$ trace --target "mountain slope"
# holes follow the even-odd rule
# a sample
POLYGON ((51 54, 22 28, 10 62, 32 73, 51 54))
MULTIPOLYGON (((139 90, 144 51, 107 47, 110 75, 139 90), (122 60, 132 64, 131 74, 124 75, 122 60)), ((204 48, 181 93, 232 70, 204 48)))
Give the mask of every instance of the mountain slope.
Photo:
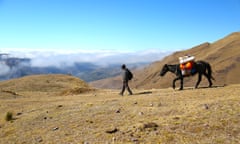
POLYGON ((12 97, 31 96, 33 92, 34 93, 38 93, 40 95, 44 94, 51 95, 60 95, 73 94, 77 94, 90 91, 94 89, 89 86, 89 85, 80 79, 79 78, 67 75, 57 74, 51 74, 47 75, 35 75, 27 76, 20 78, 3 81, 0 84, 0 88, 1 95, 0 97, 12 97))
MULTIPOLYGON (((212 67, 213 72, 213 76, 217 81, 213 81, 214 85, 219 85, 240 83, 240 78, 238 75, 240 72, 240 64, 239 66, 240 58, 240 32, 235 32, 213 43, 204 43, 187 50, 176 52, 166 57, 162 60, 153 63, 141 70, 134 71, 134 80, 130 83, 131 87, 148 89, 151 88, 162 88, 171 87, 173 78, 176 76, 168 72, 164 77, 160 77, 159 74, 163 65, 166 64, 174 64, 178 63, 178 58, 187 54, 195 56, 196 60, 204 60, 210 63, 212 67)), ((92 86, 103 88, 117 88, 121 87, 120 77, 114 77, 116 78, 107 79, 91 83, 92 86), (118 83, 115 82, 118 81, 118 83)), ((184 79, 184 86, 193 86, 197 80, 197 76, 192 77, 184 79)), ((202 83, 201 81, 200 86, 207 86, 207 80, 204 78, 202 78, 202 83)), ((176 82, 177 86, 179 86, 179 82, 176 82)))

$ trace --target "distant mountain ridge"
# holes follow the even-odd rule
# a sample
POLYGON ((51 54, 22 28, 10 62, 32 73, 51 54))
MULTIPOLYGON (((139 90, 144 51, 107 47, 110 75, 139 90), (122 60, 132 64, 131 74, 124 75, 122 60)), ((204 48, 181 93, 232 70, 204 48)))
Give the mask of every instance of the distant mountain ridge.
MULTIPOLYGON (((141 88, 145 89, 154 88, 164 88, 172 86, 172 80, 174 79, 175 75, 168 73, 163 77, 160 77, 159 74, 164 64, 174 64, 179 63, 178 58, 187 54, 195 56, 197 60, 204 60, 210 63, 212 67, 213 73, 214 78, 217 80, 212 83, 215 85, 220 85, 240 83, 240 79, 239 75, 240 71, 240 32, 235 32, 219 40, 212 43, 207 42, 194 47, 190 49, 176 52, 170 55, 165 57, 163 60, 152 63, 148 66, 141 70, 134 71, 134 78, 130 84, 134 88, 141 88)), ((114 78, 108 79, 92 82, 91 85, 100 88, 121 88, 121 81, 119 76, 114 78)), ((197 80, 196 76, 188 78, 184 78, 184 86, 194 86, 197 80)), ((200 86, 207 86, 207 81, 203 76, 200 86)), ((179 87, 179 82, 177 82, 177 83, 179 87)))
MULTIPOLYGON (((94 81, 101 79, 112 77, 119 75, 121 71, 120 70, 120 65, 122 64, 110 64, 106 66, 101 66, 93 63, 87 62, 76 62, 72 65, 63 65, 62 67, 54 66, 31 66, 31 59, 29 58, 24 58, 12 57, 8 54, 0 53, 0 80, 7 80, 15 78, 17 78, 30 75, 47 74, 67 74, 72 75, 78 77, 87 82, 94 81)), ((147 65, 149 63, 135 63, 128 65, 133 69, 147 65)))

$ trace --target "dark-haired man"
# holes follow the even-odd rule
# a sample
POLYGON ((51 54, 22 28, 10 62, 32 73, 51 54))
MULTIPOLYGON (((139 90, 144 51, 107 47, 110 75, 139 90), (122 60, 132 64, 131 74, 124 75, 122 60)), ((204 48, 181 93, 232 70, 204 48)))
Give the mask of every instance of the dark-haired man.
POLYGON ((129 84, 128 86, 128 81, 132 79, 133 75, 132 74, 127 68, 125 64, 123 64, 121 68, 122 68, 122 78, 123 84, 122 89, 120 93, 120 95, 124 96, 123 95, 126 88, 127 89, 129 93, 129 95, 132 95, 133 94, 131 90, 130 89, 129 84))

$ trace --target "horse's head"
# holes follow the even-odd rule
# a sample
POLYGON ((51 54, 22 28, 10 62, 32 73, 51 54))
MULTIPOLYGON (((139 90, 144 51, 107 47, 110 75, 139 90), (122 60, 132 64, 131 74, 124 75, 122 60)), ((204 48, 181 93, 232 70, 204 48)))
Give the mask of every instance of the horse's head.
POLYGON ((169 65, 165 64, 162 69, 160 73, 160 76, 164 76, 169 70, 168 66, 169 65))

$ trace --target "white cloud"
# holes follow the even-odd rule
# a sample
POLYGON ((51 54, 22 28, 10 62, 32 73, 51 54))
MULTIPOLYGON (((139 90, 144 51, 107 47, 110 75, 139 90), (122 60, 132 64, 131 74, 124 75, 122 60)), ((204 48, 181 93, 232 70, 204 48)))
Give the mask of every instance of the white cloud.
POLYGON ((69 66, 75 63, 76 62, 90 62, 95 64, 104 65, 112 64, 117 63, 126 63, 147 62, 151 62, 162 59, 162 58, 167 55, 171 53, 169 52, 165 52, 153 49, 152 50, 138 51, 137 52, 131 51, 126 51, 104 50, 52 50, 40 49, 36 50, 28 49, 1 49, 0 53, 6 53, 10 54, 11 57, 26 58, 30 58, 31 60, 31 65, 40 67, 53 66, 61 67, 64 66, 69 66))
POLYGON ((0 76, 8 74, 10 71, 9 65, 8 67, 5 63, 0 62, 0 76))

